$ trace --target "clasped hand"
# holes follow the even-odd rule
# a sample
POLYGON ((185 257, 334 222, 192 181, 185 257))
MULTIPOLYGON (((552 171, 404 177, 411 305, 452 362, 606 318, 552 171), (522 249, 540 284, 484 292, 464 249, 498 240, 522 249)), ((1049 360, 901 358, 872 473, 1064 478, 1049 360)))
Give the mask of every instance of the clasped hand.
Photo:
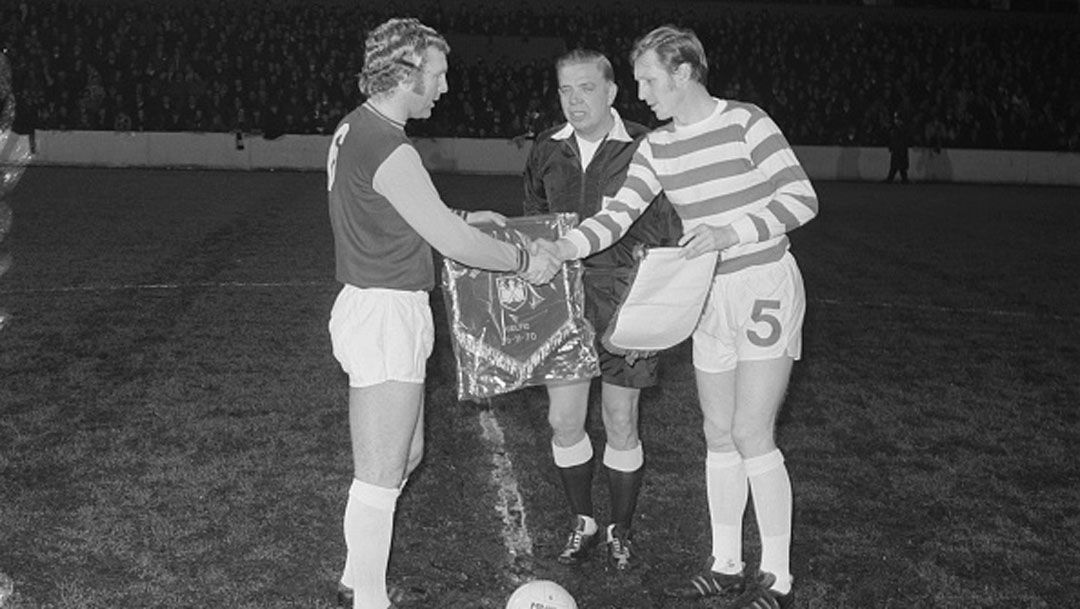
POLYGON ((527 243, 530 256, 529 267, 520 275, 530 282, 536 285, 548 283, 562 269, 562 261, 558 256, 558 249, 553 242, 541 239, 527 243))

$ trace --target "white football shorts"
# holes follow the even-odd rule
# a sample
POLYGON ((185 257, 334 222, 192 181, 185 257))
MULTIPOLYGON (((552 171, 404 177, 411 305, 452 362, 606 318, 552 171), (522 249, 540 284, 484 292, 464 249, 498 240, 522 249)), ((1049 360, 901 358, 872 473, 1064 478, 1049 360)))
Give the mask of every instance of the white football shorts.
POLYGON ((427 362, 434 345, 434 327, 430 305, 429 294, 425 291, 407 291, 372 288, 363 289, 346 284, 337 297, 331 311, 329 326, 334 355, 349 378, 350 387, 366 387, 389 381, 424 383, 427 362))
POLYGON ((801 356, 801 331, 807 303, 801 274, 793 256, 787 252, 779 261, 750 267, 728 274, 716 274, 701 318, 693 335, 693 360, 695 368, 711 374, 733 370, 740 361, 775 359, 786 355, 798 360, 801 356))

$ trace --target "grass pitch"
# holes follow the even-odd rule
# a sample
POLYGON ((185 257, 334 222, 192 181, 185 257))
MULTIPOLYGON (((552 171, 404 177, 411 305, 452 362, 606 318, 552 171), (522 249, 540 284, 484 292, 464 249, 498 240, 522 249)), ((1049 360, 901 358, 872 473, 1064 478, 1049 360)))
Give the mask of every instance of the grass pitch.
MULTIPOLYGON (((17 267, 0 281, 0 304, 16 316, 0 337, 0 570, 16 581, 15 608, 330 607, 344 552, 340 521, 350 474, 344 377, 331 357, 325 322, 336 291, 323 176, 317 174, 31 168, 11 199, 16 225, 8 239, 17 267)), ((778 432, 795 488, 793 567, 802 608, 1066 607, 1080 583, 1080 424, 1080 327, 1080 207, 1077 189, 995 186, 854 184, 818 182, 822 215, 791 236, 809 296, 802 362, 797 363, 778 432)), ((666 352, 662 385, 643 394, 641 423, 648 469, 635 532, 642 567, 624 576, 606 571, 599 559, 573 571, 553 562, 569 518, 550 460, 543 391, 531 388, 478 405, 455 400, 452 357, 439 293, 434 294, 438 343, 429 368, 426 459, 401 498, 390 577, 428 594, 430 608, 501 608, 517 581, 531 577, 553 578, 572 591, 582 609, 678 607, 660 597, 664 584, 697 568, 709 551, 701 432, 688 345, 666 352), (497 461, 512 468, 532 553, 509 555, 492 474, 497 461), (484 436, 483 423, 494 419, 502 432, 501 445, 484 436)), ((512 177, 437 176, 436 182, 450 205, 510 210, 520 199, 520 181, 512 177)), ((752 564, 756 550, 752 513, 748 513, 745 544, 752 564)), ((598 451, 604 436, 597 412, 589 423, 598 451)), ((604 519, 607 491, 598 483, 595 501, 604 519)))

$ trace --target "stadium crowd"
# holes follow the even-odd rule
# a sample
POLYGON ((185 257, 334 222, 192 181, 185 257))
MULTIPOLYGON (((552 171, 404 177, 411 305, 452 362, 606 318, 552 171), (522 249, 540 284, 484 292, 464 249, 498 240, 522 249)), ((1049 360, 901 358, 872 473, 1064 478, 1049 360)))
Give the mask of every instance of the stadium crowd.
MULTIPOLYGON (((913 146, 1062 151, 1080 151, 1080 80, 1071 76, 1070 63, 1080 56, 1077 16, 1060 19, 1001 18, 985 11, 951 12, 852 7, 847 10, 822 10, 771 3, 761 6, 733 5, 710 11, 669 6, 623 10, 604 5, 560 11, 517 5, 497 10, 434 2, 414 12, 426 23, 451 36, 514 37, 524 47, 539 37, 561 39, 566 47, 588 46, 614 58, 621 91, 617 104, 628 118, 650 125, 652 113, 638 101, 626 53, 637 36, 662 22, 692 27, 710 47, 710 91, 763 106, 795 144, 885 146, 894 116, 902 118, 913 146)), ((15 129, 240 132, 273 138, 286 133, 327 133, 360 100, 356 84, 366 30, 390 16, 385 3, 257 2, 116 3, 21 0, 0 6, 0 41, 12 63, 19 110, 15 129)), ((457 61, 452 51, 449 90, 430 120, 409 127, 414 136, 514 138, 542 128, 559 117, 550 58, 457 61)))

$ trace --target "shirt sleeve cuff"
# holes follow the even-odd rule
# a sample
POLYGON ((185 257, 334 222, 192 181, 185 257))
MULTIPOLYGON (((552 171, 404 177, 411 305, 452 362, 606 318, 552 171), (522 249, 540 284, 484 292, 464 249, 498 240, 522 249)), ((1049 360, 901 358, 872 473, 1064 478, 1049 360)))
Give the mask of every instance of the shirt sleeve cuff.
POLYGON ((753 221, 747 216, 738 219, 730 225, 736 234, 738 239, 738 244, 754 243, 758 241, 758 233, 753 221))
POLYGON ((579 259, 586 256, 589 250, 589 243, 582 233, 578 230, 574 230, 559 239, 559 244, 567 244, 571 247, 567 248, 573 252, 573 259, 579 259))

